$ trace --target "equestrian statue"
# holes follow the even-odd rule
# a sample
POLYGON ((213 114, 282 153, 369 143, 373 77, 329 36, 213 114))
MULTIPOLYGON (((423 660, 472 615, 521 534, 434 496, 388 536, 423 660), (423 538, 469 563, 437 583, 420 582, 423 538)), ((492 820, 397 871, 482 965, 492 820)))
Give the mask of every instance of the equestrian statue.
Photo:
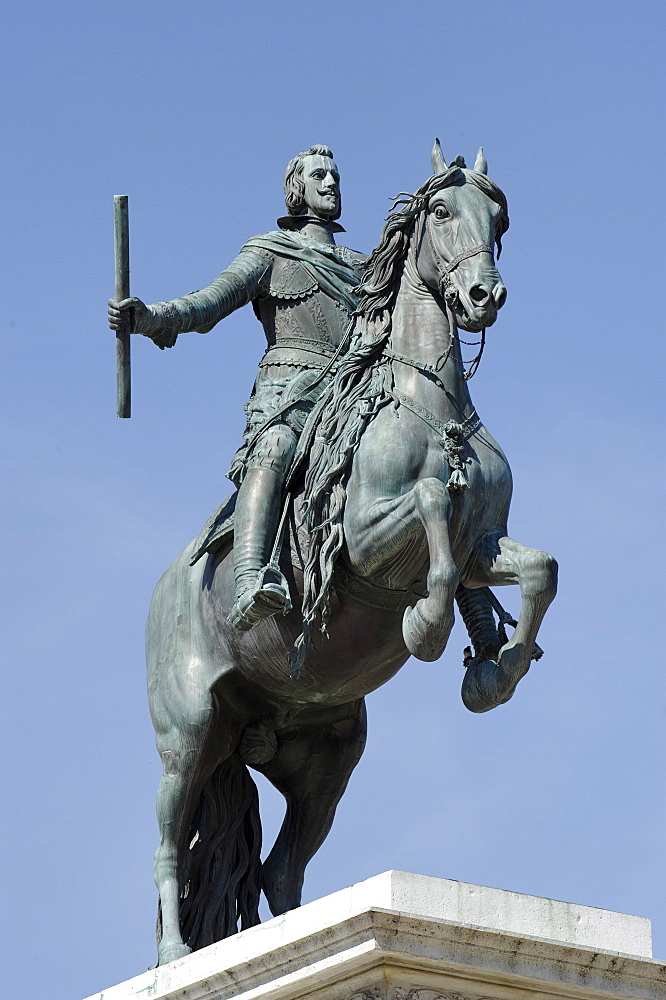
POLYGON ((245 437, 228 474, 237 488, 171 565, 154 590, 147 627, 148 690, 163 771, 157 802, 160 841, 155 857, 159 963, 164 964, 258 922, 261 890, 274 916, 300 905, 305 868, 330 830, 337 804, 365 747, 365 696, 391 678, 410 656, 435 661, 445 650, 457 606, 471 638, 464 657, 463 702, 472 712, 485 712, 508 701, 540 650, 536 642, 539 625, 556 592, 557 564, 551 555, 516 542, 506 534, 512 483, 508 460, 475 411, 468 385, 507 293, 495 264, 509 223, 505 196, 489 178, 481 149, 471 170, 460 155, 447 165, 438 140, 431 154, 433 173, 416 192, 397 199, 371 258, 334 244, 341 208, 338 171, 329 148, 315 145, 289 163, 284 181, 288 215, 278 220, 279 230, 250 239, 227 269, 202 291, 150 306, 133 297, 109 302, 110 326, 117 331, 129 313, 132 332, 150 336, 160 348, 172 347, 179 333, 210 330, 224 316, 251 301, 269 341, 248 406, 245 437), (262 772, 286 799, 286 814, 279 836, 263 864, 257 791, 248 768, 262 772), (516 621, 504 610, 490 586, 519 585, 522 605, 516 621), (478 338, 475 360, 463 362, 460 329, 478 338))

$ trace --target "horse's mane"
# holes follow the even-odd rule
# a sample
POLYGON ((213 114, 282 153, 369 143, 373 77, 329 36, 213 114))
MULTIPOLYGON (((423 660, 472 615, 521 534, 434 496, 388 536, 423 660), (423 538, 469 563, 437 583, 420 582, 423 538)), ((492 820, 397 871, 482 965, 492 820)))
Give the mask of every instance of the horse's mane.
POLYGON ((427 207, 432 196, 444 188, 461 183, 471 182, 502 207, 503 211, 497 234, 498 258, 501 252, 501 237, 508 227, 508 210, 504 194, 486 175, 454 165, 441 174, 432 175, 414 194, 403 193, 395 197, 393 209, 387 218, 380 241, 370 257, 360 285, 358 289, 359 303, 356 314, 362 324, 376 322, 379 315, 385 310, 392 311, 398 288, 398 279, 407 251, 416 220, 427 207))
POLYGON ((344 541, 342 520, 346 498, 346 484, 353 456, 365 427, 389 397, 384 393, 368 394, 375 364, 381 355, 391 331, 391 319, 403 269, 416 221, 427 208, 432 196, 446 187, 471 182, 503 208, 496 230, 498 257, 501 252, 501 238, 509 224, 505 194, 485 175, 453 164, 442 173, 434 174, 413 194, 403 193, 393 198, 393 208, 386 219, 380 240, 370 257, 357 290, 358 306, 352 321, 350 349, 340 364, 336 376, 320 401, 318 423, 305 480, 304 523, 309 535, 309 551, 304 570, 303 633, 296 642, 292 655, 292 671, 298 672, 304 660, 315 618, 320 615, 321 630, 325 631, 330 611, 330 593, 335 563, 344 541))

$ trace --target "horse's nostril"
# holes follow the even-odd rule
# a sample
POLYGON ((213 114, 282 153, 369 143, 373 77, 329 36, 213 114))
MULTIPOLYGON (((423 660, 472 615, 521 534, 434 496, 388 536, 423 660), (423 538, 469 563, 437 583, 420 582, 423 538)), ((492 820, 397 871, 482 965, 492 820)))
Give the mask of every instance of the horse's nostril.
POLYGON ((487 301, 489 297, 489 291, 481 285, 474 285, 470 290, 470 296, 476 304, 481 304, 487 301))
POLYGON ((506 300, 507 296, 507 292, 506 288, 502 283, 498 283, 498 284, 493 291, 493 297, 495 301, 496 305, 498 309, 502 307, 506 300))

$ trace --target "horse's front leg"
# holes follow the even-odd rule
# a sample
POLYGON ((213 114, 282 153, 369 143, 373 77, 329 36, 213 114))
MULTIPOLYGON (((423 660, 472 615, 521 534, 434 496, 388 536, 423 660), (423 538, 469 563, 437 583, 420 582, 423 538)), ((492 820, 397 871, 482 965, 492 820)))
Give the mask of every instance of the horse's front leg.
POLYGON ((546 611, 555 596, 557 587, 557 561, 546 552, 527 547, 498 532, 492 532, 482 538, 477 548, 476 559, 465 586, 520 584, 522 603, 515 633, 500 651, 497 660, 472 661, 467 670, 462 687, 463 702, 469 710, 478 713, 485 712, 508 701, 512 696, 519 681, 528 672, 538 631, 546 611))
POLYGON ((429 661, 437 660, 446 646, 454 621, 453 599, 459 579, 451 548, 449 530, 452 508, 449 492, 441 480, 433 477, 419 480, 407 494, 393 500, 372 504, 369 521, 346 534, 352 568, 364 576, 378 575, 399 556, 400 550, 420 532, 425 535, 429 556, 429 569, 427 577, 428 596, 418 601, 415 606, 406 609, 403 620, 403 638, 410 653, 419 659, 429 661))
POLYGON ((428 597, 420 599, 413 607, 406 608, 403 619, 403 638, 410 653, 420 660, 429 661, 437 660, 443 653, 454 623, 454 612, 453 599, 460 579, 451 550, 449 528, 452 511, 452 503, 446 486, 439 479, 430 478, 418 481, 412 491, 416 512, 423 526, 428 546, 430 562, 427 580, 428 597))

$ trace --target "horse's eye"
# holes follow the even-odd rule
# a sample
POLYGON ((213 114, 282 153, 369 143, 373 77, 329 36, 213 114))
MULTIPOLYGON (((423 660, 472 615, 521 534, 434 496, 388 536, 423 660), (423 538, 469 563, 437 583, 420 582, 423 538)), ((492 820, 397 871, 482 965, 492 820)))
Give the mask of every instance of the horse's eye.
POLYGON ((434 214, 437 221, 442 221, 449 218, 449 213, 447 209, 442 206, 438 206, 435 210, 434 214))

